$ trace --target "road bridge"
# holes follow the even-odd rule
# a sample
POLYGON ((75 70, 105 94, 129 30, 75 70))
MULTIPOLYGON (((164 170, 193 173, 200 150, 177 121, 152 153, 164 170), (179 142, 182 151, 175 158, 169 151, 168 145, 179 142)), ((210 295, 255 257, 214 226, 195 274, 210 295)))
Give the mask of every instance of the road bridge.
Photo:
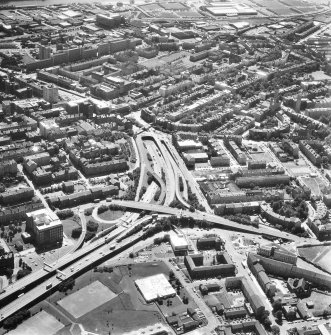
POLYGON ((262 235, 263 234, 289 240, 298 241, 302 241, 302 239, 296 235, 285 233, 269 227, 265 226, 261 226, 258 228, 252 226, 248 226, 231 221, 216 215, 198 211, 193 212, 165 206, 153 204, 148 204, 140 202, 128 201, 117 200, 113 200, 112 203, 118 205, 128 208, 145 211, 152 211, 165 214, 172 215, 187 217, 191 217, 196 220, 204 220, 219 226, 222 228, 246 232, 254 234, 262 235))

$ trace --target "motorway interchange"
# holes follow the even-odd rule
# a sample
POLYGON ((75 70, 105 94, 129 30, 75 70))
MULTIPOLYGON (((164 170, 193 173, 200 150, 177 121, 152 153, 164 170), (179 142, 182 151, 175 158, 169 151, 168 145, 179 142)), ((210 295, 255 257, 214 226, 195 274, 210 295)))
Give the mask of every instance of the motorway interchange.
MULTIPOLYGON (((141 173, 137 192, 137 196, 146 182, 146 175, 147 171, 154 177, 152 182, 146 187, 146 191, 140 200, 136 196, 136 201, 125 201, 113 200, 114 204, 126 207, 125 218, 115 223, 115 229, 102 237, 77 249, 84 240, 80 239, 77 246, 67 254, 52 264, 46 265, 41 269, 30 274, 7 287, 5 292, 0 295, 0 302, 1 306, 0 319, 3 320, 22 308, 30 305, 53 290, 64 280, 82 273, 99 262, 111 258, 124 251, 139 241, 142 235, 142 230, 126 238, 129 230, 148 225, 152 220, 152 216, 146 216, 139 218, 137 211, 152 211, 167 215, 186 216, 198 220, 205 220, 212 223, 217 227, 256 234, 266 234, 289 240, 297 240, 296 235, 286 234, 268 227, 256 228, 235 223, 213 214, 197 183, 187 169, 184 163, 166 136, 150 132, 138 135, 136 141, 140 159, 141 173), (177 199, 187 210, 190 206, 187 201, 187 190, 188 186, 195 193, 201 203, 206 208, 206 212, 181 210, 169 206, 173 200, 177 199), (156 204, 150 204, 159 188, 160 196, 156 204), (184 182, 183 193, 179 189, 179 175, 184 182), (130 213, 130 209, 135 211, 130 213)), ((86 205, 79 209, 79 214, 86 205)))

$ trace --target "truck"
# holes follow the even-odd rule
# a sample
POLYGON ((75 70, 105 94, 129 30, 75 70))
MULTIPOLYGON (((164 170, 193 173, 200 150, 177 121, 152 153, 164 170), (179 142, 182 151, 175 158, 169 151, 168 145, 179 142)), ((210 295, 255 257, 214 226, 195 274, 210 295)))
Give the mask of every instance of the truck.
POLYGON ((115 246, 109 246, 111 247, 108 249, 113 250, 115 249, 115 246))
POLYGON ((50 290, 48 289, 52 288, 52 283, 50 283, 46 285, 46 290, 50 290))

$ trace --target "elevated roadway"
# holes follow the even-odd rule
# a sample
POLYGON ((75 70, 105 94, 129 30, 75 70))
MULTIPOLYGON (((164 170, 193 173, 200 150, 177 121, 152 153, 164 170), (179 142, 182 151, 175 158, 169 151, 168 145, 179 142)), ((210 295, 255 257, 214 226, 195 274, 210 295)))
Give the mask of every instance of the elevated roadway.
MULTIPOLYGON (((36 286, 5 306, 0 309, 0 319, 1 321, 7 318, 19 310, 31 304, 39 299, 46 294, 48 290, 52 290, 60 284, 64 280, 76 276, 90 268, 100 261, 117 255, 136 243, 141 239, 143 232, 141 231, 126 238, 128 231, 121 226, 117 232, 114 231, 105 237, 95 242, 94 247, 89 249, 90 251, 82 257, 78 257, 77 252, 71 255, 71 260, 61 271, 59 276, 58 271, 53 271, 46 281, 36 286), (121 242, 117 242, 120 237, 125 238, 121 242), (109 241, 111 237, 113 238, 117 237, 116 240, 109 241), (49 284, 51 287, 47 288, 49 284)), ((152 220, 152 216, 145 216, 145 217, 135 222, 132 227, 139 225, 142 225, 152 220)), ((87 249, 87 247, 81 250, 87 249)))
MULTIPOLYGON (((28 290, 32 286, 43 280, 45 280, 58 270, 85 256, 93 251, 98 248, 105 243, 105 238, 103 238, 90 244, 85 247, 65 256, 61 258, 56 262, 52 263, 49 267, 41 269, 26 276, 14 283, 5 288, 5 292, 0 295, 0 307, 17 295, 23 293, 28 290)), ((110 238, 114 238, 121 233, 126 229, 120 226, 111 232, 107 237, 110 238)))
POLYGON ((275 229, 265 226, 261 226, 258 228, 237 223, 215 215, 198 211, 192 212, 185 210, 178 210, 180 209, 165 206, 152 204, 148 204, 139 202, 129 201, 113 200, 112 203, 128 208, 139 210, 152 211, 170 215, 182 216, 187 217, 191 217, 196 220, 204 220, 213 224, 221 226, 223 228, 251 233, 261 235, 263 234, 279 238, 296 241, 302 241, 302 238, 292 234, 284 233, 275 229))

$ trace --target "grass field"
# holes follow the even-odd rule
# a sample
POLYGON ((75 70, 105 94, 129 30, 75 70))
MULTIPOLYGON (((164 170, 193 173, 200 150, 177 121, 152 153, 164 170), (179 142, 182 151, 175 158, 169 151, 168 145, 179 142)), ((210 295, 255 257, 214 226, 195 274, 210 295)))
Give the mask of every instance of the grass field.
POLYGON ((123 216, 125 212, 121 211, 106 210, 108 211, 105 212, 97 215, 102 219, 105 220, 109 220, 109 221, 118 219, 119 218, 123 216))
POLYGON ((314 195, 318 196, 322 195, 322 191, 325 186, 324 181, 317 177, 311 178, 313 177, 305 177, 301 179, 304 183, 311 191, 314 195))
POLYGON ((327 295, 328 294, 323 294, 315 292, 312 292, 310 296, 310 297, 301 300, 305 303, 308 301, 313 301, 314 305, 314 310, 323 310, 328 308, 328 307, 331 303, 331 296, 327 295))
POLYGON ((90 312, 96 308, 111 300, 117 296, 115 294, 99 281, 95 281, 89 285, 70 295, 57 302, 59 305, 68 312, 76 319, 90 312))
MULTIPOLYGON (((61 319, 61 316, 54 314, 55 320, 59 317, 62 323, 53 326, 55 332, 49 333, 35 322, 42 330, 40 332, 26 333, 30 335, 69 335, 78 334, 77 329, 71 332, 70 331, 71 324, 66 323, 68 317, 74 322, 80 323, 87 332, 98 334, 114 334, 118 335, 161 322, 165 324, 164 317, 155 303, 146 303, 142 296, 135 285, 136 279, 156 274, 164 273, 167 278, 169 274, 169 269, 166 264, 162 262, 134 263, 129 265, 115 266, 113 262, 108 261, 95 268, 76 278, 74 288, 66 293, 60 292, 56 292, 47 299, 51 311, 55 313, 51 305, 54 305, 66 318, 61 319), (59 332, 60 325, 62 327, 59 332)), ((178 308, 184 311, 190 306, 196 308, 194 301, 183 288, 181 294, 181 298, 184 293, 189 297, 189 305, 183 305, 180 298, 176 298, 178 308)), ((38 312, 43 306, 44 301, 33 307, 34 312, 38 312)), ((14 335, 26 334, 25 331, 14 335)), ((171 309, 169 305, 169 314, 171 309)))
POLYGON ((285 162, 283 163, 284 167, 288 168, 296 177, 310 174, 312 172, 310 169, 310 168, 303 159, 298 159, 297 161, 298 165, 294 162, 285 162))
POLYGON ((299 254, 310 262, 312 262, 321 267, 329 271, 331 270, 331 260, 330 262, 331 256, 331 246, 315 246, 317 247, 302 248, 298 248, 299 254))
POLYGON ((41 311, 35 315, 25 321, 21 324, 14 330, 11 331, 7 334, 12 335, 52 335, 58 332, 64 325, 60 322, 53 316, 44 311, 41 311))
POLYGON ((94 273, 102 283, 119 294, 115 298, 77 320, 82 323, 85 329, 91 332, 106 333, 110 332, 115 334, 119 334, 136 329, 145 327, 162 321, 162 317, 155 304, 147 304, 137 289, 134 283, 135 279, 151 275, 162 272, 167 275, 169 271, 167 267, 164 263, 144 263, 140 264, 133 264, 130 269, 126 266, 122 266, 114 268, 111 274, 106 274, 94 273))
POLYGON ((71 219, 67 219, 62 221, 63 227, 63 231, 66 236, 70 238, 71 238, 71 234, 73 229, 81 226, 78 223, 71 219))
POLYGON ((253 160, 256 161, 264 160, 265 161, 268 163, 269 162, 273 162, 273 158, 266 152, 265 153, 263 152, 256 152, 258 153, 251 152, 250 155, 253 160))

